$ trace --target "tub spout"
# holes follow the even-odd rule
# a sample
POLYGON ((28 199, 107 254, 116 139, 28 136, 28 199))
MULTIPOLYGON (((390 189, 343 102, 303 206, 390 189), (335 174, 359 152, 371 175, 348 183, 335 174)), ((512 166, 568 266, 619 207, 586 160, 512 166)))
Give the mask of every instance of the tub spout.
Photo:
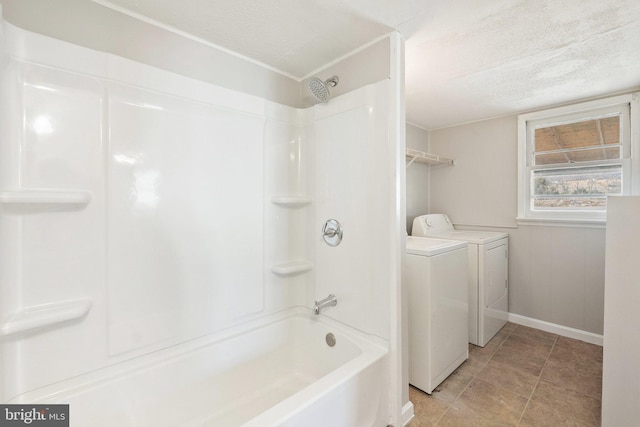
POLYGON ((320 301, 315 301, 314 307, 313 310, 314 314, 316 315, 320 314, 321 309, 325 307, 332 306, 336 306, 337 304, 337 298, 334 294, 330 294, 329 296, 324 299, 320 301))

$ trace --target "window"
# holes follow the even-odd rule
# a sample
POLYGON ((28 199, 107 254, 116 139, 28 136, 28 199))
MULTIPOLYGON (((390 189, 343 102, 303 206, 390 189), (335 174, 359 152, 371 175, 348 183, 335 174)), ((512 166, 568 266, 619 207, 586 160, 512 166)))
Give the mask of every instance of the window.
POLYGON ((603 221, 606 217, 606 196, 631 194, 632 142, 631 122, 632 112, 636 115, 637 103, 632 95, 628 95, 522 115, 518 117, 519 146, 518 221, 603 221))

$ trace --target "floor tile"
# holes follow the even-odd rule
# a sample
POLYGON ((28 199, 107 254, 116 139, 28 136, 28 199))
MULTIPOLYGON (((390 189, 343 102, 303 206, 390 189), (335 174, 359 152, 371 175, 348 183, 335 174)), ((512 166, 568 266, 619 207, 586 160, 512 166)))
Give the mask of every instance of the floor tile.
POLYGON ((550 357, 554 359, 564 358, 571 363, 585 363, 594 366, 601 366, 603 359, 603 347, 567 338, 560 337, 555 346, 550 357))
POLYGON ((558 339, 558 335, 537 329, 520 325, 518 325, 511 333, 511 335, 519 336, 537 340, 546 344, 553 345, 556 341, 558 339))
POLYGON ((445 415, 437 425, 439 427, 512 427, 516 425, 499 419, 487 419, 479 417, 474 417, 472 413, 470 416, 461 413, 449 411, 445 415))
POLYGON ((491 340, 483 347, 472 345, 470 345, 470 353, 473 352, 478 355, 482 355, 488 358, 492 356, 507 338, 508 338, 509 334, 505 332, 499 331, 493 339, 491 340))
POLYGON ((468 374, 474 376, 481 371, 484 366, 489 360, 491 356, 482 354, 474 351, 470 351, 469 354, 469 358, 458 367, 455 372, 468 374))
POLYGON ((491 384, 503 387, 504 388, 528 399, 531 395, 538 381, 538 377, 523 371, 518 370, 509 366, 490 359, 490 361, 476 377, 491 384))
POLYGON ((462 392, 473 379, 476 375, 469 372, 462 367, 455 371, 442 383, 433 390, 432 397, 438 400, 449 402, 455 401, 462 392))
POLYGON ((602 371, 596 367, 576 364, 568 364, 565 362, 554 360, 550 358, 544 367, 540 379, 562 386, 567 389, 591 397, 601 400, 602 396, 602 371))
POLYGON ((556 410, 551 406, 532 400, 528 405, 519 424, 519 427, 588 427, 589 425, 575 419, 571 418, 565 413, 556 410))
POLYGON ((409 392, 410 401, 414 404, 414 418, 408 427, 428 427, 435 426, 438 421, 447 410, 449 406, 446 402, 436 399, 421 391, 413 387, 410 387, 409 392))
POLYGON ((510 333, 518 327, 520 325, 514 324, 516 323, 507 322, 501 329, 499 332, 503 332, 508 334, 510 333))
POLYGON ((580 394, 561 385, 554 384, 541 379, 532 396, 532 401, 536 401, 542 403, 567 416, 592 426, 600 426, 600 418, 601 404, 600 400, 580 394))
POLYGON ((456 402, 450 407, 438 425, 505 425, 516 426, 527 403, 527 399, 512 392, 479 379, 476 379, 467 387, 456 402))
POLYGON ((500 348, 507 348, 516 350, 524 354, 536 355, 547 359, 553 348, 553 344, 549 344, 533 338, 515 335, 511 334, 504 342, 500 348))
POLYGON ((495 361, 527 373, 534 376, 539 376, 546 361, 546 357, 528 353, 520 349, 502 346, 494 355, 491 359, 495 361))
POLYGON ((429 395, 412 387, 409 392, 415 415, 409 427, 431 427, 435 426, 470 427, 530 426, 587 427, 600 425, 602 363, 602 347, 513 324, 509 322, 484 348, 469 344, 469 359, 462 365, 429 395))

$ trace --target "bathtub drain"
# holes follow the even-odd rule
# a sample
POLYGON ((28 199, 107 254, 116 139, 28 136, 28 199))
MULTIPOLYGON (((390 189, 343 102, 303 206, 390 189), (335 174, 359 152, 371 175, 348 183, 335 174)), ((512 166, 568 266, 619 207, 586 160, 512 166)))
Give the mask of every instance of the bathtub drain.
POLYGON ((325 339, 328 346, 333 347, 336 343, 336 339, 333 333, 328 333, 325 339))

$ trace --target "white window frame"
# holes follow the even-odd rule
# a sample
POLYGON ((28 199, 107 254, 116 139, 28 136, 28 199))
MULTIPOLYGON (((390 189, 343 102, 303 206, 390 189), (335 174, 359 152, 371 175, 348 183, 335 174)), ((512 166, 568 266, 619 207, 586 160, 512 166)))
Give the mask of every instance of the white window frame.
MULTIPOLYGON (((620 105, 628 105, 628 115, 623 114, 620 123, 623 135, 622 146, 623 153, 621 162, 623 169, 623 195, 640 194, 640 93, 623 95, 520 115, 518 117, 518 215, 516 219, 518 224, 539 225, 568 224, 603 226, 606 222, 606 212, 601 211, 559 210, 532 210, 531 206, 532 138, 529 129, 533 127, 550 126, 579 120, 588 116, 615 111, 620 105)), ((549 165, 550 169, 559 165, 549 165)))

